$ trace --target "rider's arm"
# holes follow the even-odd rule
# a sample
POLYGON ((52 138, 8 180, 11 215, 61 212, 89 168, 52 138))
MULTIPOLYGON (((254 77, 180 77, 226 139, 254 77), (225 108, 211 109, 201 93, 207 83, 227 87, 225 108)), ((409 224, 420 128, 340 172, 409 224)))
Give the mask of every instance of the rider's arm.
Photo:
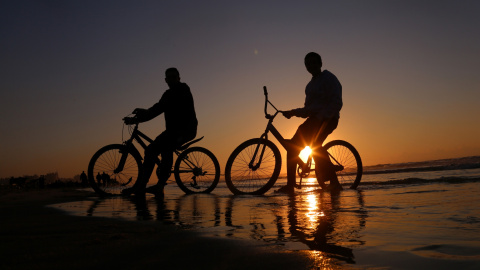
POLYGON ((158 102, 148 109, 135 109, 134 113, 136 114, 136 119, 140 122, 145 122, 150 120, 156 117, 165 111, 165 107, 166 99, 167 99, 165 93, 162 97, 159 102, 158 102))
POLYGON ((291 110, 291 115, 304 118, 314 116, 320 120, 339 117, 339 113, 343 105, 342 98, 342 87, 337 78, 329 72, 324 72, 325 74, 323 80, 312 81, 307 85, 306 94, 305 105, 304 107, 291 110))

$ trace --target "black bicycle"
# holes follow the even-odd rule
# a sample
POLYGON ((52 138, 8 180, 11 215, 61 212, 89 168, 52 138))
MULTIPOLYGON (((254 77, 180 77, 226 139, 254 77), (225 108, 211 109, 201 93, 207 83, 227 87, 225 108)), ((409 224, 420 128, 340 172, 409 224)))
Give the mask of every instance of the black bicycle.
MULTIPOLYGON (((135 140, 141 147, 145 149, 147 145, 143 140, 151 143, 154 141, 138 129, 138 123, 132 125, 127 125, 130 136, 130 138, 122 144, 113 144, 105 146, 97 151, 90 160, 88 168, 88 176, 91 187, 100 195, 119 195, 123 189, 132 187, 142 173, 142 157, 134 144, 135 140)), ((219 181, 220 175, 220 167, 217 159, 212 152, 202 147, 190 147, 191 145, 200 141, 203 137, 185 143, 174 151, 177 157, 172 170, 177 184, 181 190, 188 194, 193 193, 209 193, 214 190, 219 181)), ((156 160, 157 168, 156 173, 158 178, 161 160, 158 156, 156 160)))
MULTIPOLYGON (((278 178, 281 170, 281 155, 279 149, 273 142, 268 139, 268 133, 272 133, 282 146, 286 148, 289 140, 284 139, 277 129, 273 125, 273 121, 280 111, 268 100, 268 92, 264 86, 265 104, 264 110, 265 117, 269 120, 265 132, 258 138, 254 138, 246 141, 239 145, 231 154, 226 164, 225 173, 225 180, 228 187, 233 194, 250 194, 255 195, 264 194, 274 185, 278 178), (270 104, 276 111, 274 115, 267 114, 267 104, 270 104)), ((342 140, 333 140, 321 147, 327 150, 331 161, 334 167, 339 181, 342 186, 347 186, 352 189, 356 189, 360 182, 363 171, 362 162, 359 153, 350 143, 342 140)), ((305 163, 299 157, 297 172, 300 177, 300 183, 295 185, 297 189, 302 186, 302 179, 308 176, 313 169, 312 164, 312 155, 310 155, 305 163)), ((323 188, 327 187, 323 180, 317 178, 318 184, 323 188)))

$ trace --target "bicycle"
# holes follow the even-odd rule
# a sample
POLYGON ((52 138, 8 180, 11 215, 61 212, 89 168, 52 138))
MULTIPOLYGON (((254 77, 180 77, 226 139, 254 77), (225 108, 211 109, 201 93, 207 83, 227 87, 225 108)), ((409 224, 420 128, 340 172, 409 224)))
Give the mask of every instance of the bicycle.
MULTIPOLYGON (((268 133, 272 133, 281 145, 286 149, 289 140, 284 139, 278 130, 274 127, 273 122, 278 113, 282 112, 275 107, 268 99, 268 92, 264 85, 265 104, 264 109, 265 116, 268 122, 265 132, 258 138, 249 139, 238 146, 229 157, 226 164, 225 173, 225 179, 227 186, 233 194, 243 194, 260 195, 265 193, 274 185, 278 178, 281 170, 281 155, 279 149, 273 142, 268 139, 268 133), (272 115, 268 114, 267 109, 268 103, 277 111, 272 115)), ((338 179, 342 186, 346 185, 352 189, 356 189, 360 183, 363 171, 362 162, 358 151, 348 142, 341 140, 333 140, 321 147, 327 150, 328 154, 333 165, 338 179)), ((305 163, 298 157, 298 165, 297 172, 300 177, 300 183, 295 185, 296 188, 301 188, 303 178, 307 177, 312 169, 312 155, 310 155, 305 163)), ((327 187, 323 180, 317 178, 317 182, 323 189, 327 187)))
MULTIPOLYGON (((102 196, 109 195, 120 195, 123 189, 131 187, 142 174, 142 157, 134 144, 135 140, 144 150, 147 146, 144 140, 152 144, 153 140, 143 133, 138 128, 139 124, 128 125, 130 138, 121 144, 113 144, 105 146, 98 150, 92 157, 88 166, 88 175, 89 183, 96 193, 102 196)), ((218 160, 212 152, 202 147, 189 147, 205 138, 202 137, 186 143, 174 150, 174 152, 177 157, 170 175, 173 173, 177 184, 181 190, 187 194, 196 193, 209 193, 214 190, 219 181, 220 175, 220 168, 218 160)), ((156 173, 158 178, 161 160, 158 156, 155 161, 157 166, 156 173)))

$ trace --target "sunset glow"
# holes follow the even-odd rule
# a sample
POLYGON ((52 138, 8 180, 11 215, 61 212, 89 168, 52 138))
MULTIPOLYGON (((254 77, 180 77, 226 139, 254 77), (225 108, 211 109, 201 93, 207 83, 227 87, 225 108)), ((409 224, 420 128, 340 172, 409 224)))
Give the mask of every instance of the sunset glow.
MULTIPOLYGON (((265 129, 263 85, 268 87, 270 100, 281 111, 304 107, 305 87, 311 78, 304 65, 304 56, 311 51, 319 52, 323 60, 323 68, 335 74, 342 85, 343 104, 338 127, 325 141, 340 139, 348 141, 359 150, 364 166, 480 155, 480 140, 478 75, 480 41, 475 34, 480 23, 478 1, 468 1, 459 5, 453 1, 429 2, 351 1, 344 3, 333 1, 310 1, 300 4, 287 1, 264 2, 260 1, 208 1, 149 1, 139 4, 127 1, 115 2, 115 9, 106 1, 63 1, 59 4, 45 4, 41 1, 3 1, 0 13, 4 27, 0 28, 2 42, 0 107, 4 115, 19 112, 3 119, 1 137, 0 178, 57 172, 62 177, 72 177, 87 169, 90 158, 100 148, 108 144, 122 143, 122 119, 136 108, 148 108, 158 101, 167 88, 163 72, 170 67, 177 67, 182 81, 189 85, 194 99, 198 122, 197 136, 205 138, 197 144, 212 151, 223 168, 231 152, 242 142, 260 135, 265 129)), ((304 119, 295 117, 287 119, 279 114, 274 124, 285 138, 291 138, 304 119)), ((139 127, 153 139, 166 129, 162 115, 139 127)))
POLYGON ((299 157, 304 161, 302 162, 306 162, 308 158, 308 157, 312 152, 311 148, 308 146, 307 146, 300 152, 299 157))

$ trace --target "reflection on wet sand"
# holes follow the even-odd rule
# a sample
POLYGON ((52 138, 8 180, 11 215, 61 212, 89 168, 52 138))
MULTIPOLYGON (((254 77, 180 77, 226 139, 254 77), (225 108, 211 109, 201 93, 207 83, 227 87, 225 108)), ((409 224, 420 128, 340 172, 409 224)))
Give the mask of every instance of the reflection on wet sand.
POLYGON ((363 245, 361 232, 365 225, 367 214, 365 207, 362 191, 343 191, 341 195, 322 192, 303 190, 303 192, 293 197, 282 195, 256 196, 240 196, 205 194, 182 195, 173 198, 168 196, 161 199, 150 197, 128 198, 117 197, 107 198, 94 198, 90 201, 54 205, 76 215, 98 216, 143 221, 154 221, 195 229, 209 236, 226 237, 263 241, 271 245, 282 246, 288 249, 309 251, 319 265, 330 264, 332 258, 349 263, 355 263, 353 252, 353 248, 363 245))

